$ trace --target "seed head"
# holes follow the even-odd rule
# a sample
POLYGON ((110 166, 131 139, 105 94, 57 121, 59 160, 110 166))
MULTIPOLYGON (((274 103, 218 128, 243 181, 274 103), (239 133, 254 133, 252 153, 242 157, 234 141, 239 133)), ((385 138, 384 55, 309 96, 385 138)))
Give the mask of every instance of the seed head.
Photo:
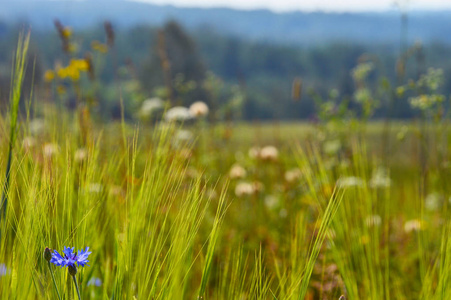
POLYGON ((113 47, 114 46, 115 36, 114 30, 112 25, 111 22, 107 21, 104 24, 104 28, 106 33, 107 39, 107 44, 109 47, 113 47))
POLYGON ((46 261, 50 262, 51 258, 52 260, 52 256, 51 249, 47 247, 46 247, 44 251, 44 257, 46 261))
POLYGON ((292 87, 292 97, 294 101, 299 101, 301 100, 302 92, 302 82, 301 78, 297 77, 293 80, 292 87))

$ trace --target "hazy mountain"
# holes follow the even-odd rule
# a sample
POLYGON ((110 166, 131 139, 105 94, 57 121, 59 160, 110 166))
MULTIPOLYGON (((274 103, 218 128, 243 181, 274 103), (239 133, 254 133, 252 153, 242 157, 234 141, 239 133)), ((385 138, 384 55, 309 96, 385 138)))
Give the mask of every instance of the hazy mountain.
MULTIPOLYGON (((358 41, 364 43, 398 43, 400 35, 400 16, 398 12, 374 13, 324 13, 320 12, 308 13, 299 12, 285 13, 276 13, 266 10, 243 11, 223 8, 204 9, 198 8, 179 8, 172 6, 163 6, 120 0, 96 0, 76 1, 62 0, 58 1, 26 0, 0 0, 0 22, 14 23, 23 22, 29 22, 35 30, 42 30, 53 28, 53 19, 58 18, 64 23, 76 28, 81 28, 98 24, 106 19, 111 20, 117 28, 134 26, 140 24, 147 24, 158 25, 170 19, 175 19, 190 29, 209 28, 222 33, 249 39, 292 44, 313 44, 336 40, 358 41)), ((409 13, 409 37, 411 41, 419 39, 425 42, 438 41, 451 43, 451 11, 437 12, 417 12, 409 13)))

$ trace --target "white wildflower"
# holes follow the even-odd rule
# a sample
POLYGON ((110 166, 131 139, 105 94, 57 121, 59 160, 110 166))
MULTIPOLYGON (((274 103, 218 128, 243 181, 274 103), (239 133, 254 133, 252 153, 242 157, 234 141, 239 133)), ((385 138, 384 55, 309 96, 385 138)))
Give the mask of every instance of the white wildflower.
POLYGON ((165 120, 169 122, 177 121, 181 122, 186 121, 192 118, 192 117, 188 108, 180 106, 176 106, 168 110, 165 115, 165 120))
POLYGON ((425 208, 430 211, 437 211, 440 207, 441 201, 441 197, 439 194, 435 193, 430 193, 432 194, 428 194, 425 199, 425 208))
POLYGON ((245 196, 249 196, 257 193, 263 191, 264 187, 262 183, 257 181, 255 181, 251 183, 247 182, 241 182, 237 184, 235 190, 235 194, 239 197, 245 196))
POLYGON ((151 98, 144 101, 143 102, 141 106, 140 111, 139 113, 141 117, 149 117, 155 112, 164 108, 164 102, 159 98, 151 98))
POLYGON ((90 183, 89 185, 88 183, 87 189, 89 192, 94 193, 98 193, 102 192, 103 188, 102 184, 98 183, 90 183))
POLYGON ((265 206, 270 209, 272 209, 276 208, 279 204, 279 199, 275 196, 271 195, 267 195, 264 200, 265 206))
POLYGON ((188 142, 192 140, 194 136, 192 132, 188 130, 181 129, 177 131, 175 135, 175 140, 178 142, 188 142))
POLYGON ((247 173, 245 169, 240 165, 238 164, 234 164, 231 168, 229 172, 229 177, 232 179, 242 179, 242 178, 246 177, 247 173))
POLYGON ((338 179, 336 183, 337 186, 341 188, 352 187, 358 187, 363 186, 364 182, 361 178, 352 176, 348 177, 343 177, 338 179))
POLYGON ((288 216, 288 212, 287 209, 283 208, 279 211, 279 216, 282 218, 286 218, 288 216))
POLYGON ((30 136, 24 138, 22 143, 23 147, 25 150, 29 150, 35 146, 36 142, 35 138, 34 138, 30 136))
POLYGON ((366 226, 370 227, 375 226, 375 227, 380 226, 381 222, 382 221, 380 216, 378 215, 371 215, 366 218, 365 221, 366 226))
POLYGON ((258 147, 253 147, 249 149, 248 154, 250 158, 254 159, 258 159, 260 156, 261 149, 258 147))
POLYGON ((86 148, 81 148, 76 150, 74 156, 74 160, 77 162, 82 162, 86 160, 88 155, 88 152, 86 148))
POLYGON ((391 186, 391 180, 386 169, 382 168, 379 168, 374 171, 369 183, 370 187, 375 188, 387 188, 391 186))
POLYGON ((59 152, 59 146, 56 144, 50 143, 46 143, 48 144, 45 144, 43 149, 43 153, 45 157, 50 158, 58 154, 59 152))
POLYGON ((299 180, 302 174, 300 169, 296 168, 289 170, 285 172, 284 176, 285 180, 289 183, 292 183, 299 180))
POLYGON ((196 101, 198 102, 194 102, 189 108, 190 115, 196 118, 203 117, 207 115, 209 111, 209 109, 207 105, 204 102, 200 101, 196 101))
POLYGON ((415 219, 414 219, 407 221, 404 225, 404 229, 406 233, 409 233, 413 231, 418 231, 422 229, 423 227, 423 223, 421 220, 415 219))
POLYGON ((276 147, 272 146, 266 146, 262 148, 260 152, 260 158, 265 161, 274 161, 278 159, 279 152, 278 151, 276 147))
POLYGON ((207 198, 210 199, 216 199, 218 198, 218 194, 215 190, 210 188, 211 189, 207 189, 206 194, 207 198))
POLYGON ((241 182, 237 184, 235 188, 235 195, 239 197, 246 196, 248 196, 254 194, 254 188, 252 184, 247 182, 241 182))
POLYGON ((31 134, 36 135, 37 135, 43 132, 44 131, 45 125, 44 120, 36 118, 36 119, 31 120, 29 123, 29 129, 31 134))
POLYGON ((109 195, 114 196, 119 196, 124 194, 124 191, 121 186, 113 185, 114 186, 110 187, 109 191, 109 195))
POLYGON ((329 140, 331 141, 326 141, 323 146, 323 149, 326 154, 330 155, 334 155, 338 153, 338 152, 341 148, 341 144, 340 140, 329 140))

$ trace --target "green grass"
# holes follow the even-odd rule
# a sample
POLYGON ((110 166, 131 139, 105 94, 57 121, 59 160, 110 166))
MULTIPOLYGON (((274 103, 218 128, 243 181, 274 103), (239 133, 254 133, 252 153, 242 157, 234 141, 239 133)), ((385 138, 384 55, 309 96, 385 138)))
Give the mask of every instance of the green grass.
MULTIPOLYGON (((61 251, 66 246, 91 249, 90 265, 78 269, 77 279, 82 299, 338 299, 342 296, 347 299, 451 299, 451 224, 449 210, 451 203, 451 148, 448 121, 428 125, 424 130, 416 123, 393 123, 389 133, 389 157, 384 154, 384 124, 345 120, 315 125, 294 123, 218 124, 210 127, 205 121, 188 124, 153 125, 94 121, 89 117, 81 122, 78 114, 65 110, 61 105, 32 103, 22 118, 18 111, 28 38, 19 44, 13 83, 10 114, 0 117, 1 142, 0 147, 0 164, 7 174, 2 185, 9 202, 2 223, 0 256, 0 298, 5 299, 56 299, 56 292, 43 252, 48 247, 61 251), (275 145, 279 154, 272 159, 249 156, 249 148, 275 145), (191 130, 195 138, 182 141, 176 139, 180 128, 191 130), (239 164, 246 172, 237 177, 229 173, 232 166, 239 164), (87 284, 96 279, 100 280, 100 285, 87 284), (37 119, 43 120, 44 127, 38 125, 37 119)), ((76 299, 76 292, 67 269, 52 267, 56 285, 63 299, 76 299)))
MULTIPOLYGON (((186 146, 175 146, 172 137, 178 127, 170 127, 163 130, 143 127, 138 131, 125 129, 126 145, 121 147, 123 139, 110 123, 102 130, 93 129, 93 138, 86 146, 87 158, 78 161, 74 158, 79 145, 77 124, 69 113, 57 114, 51 106, 44 113, 45 130, 35 136, 36 144, 25 149, 21 144, 23 137, 20 133, 12 163, 9 198, 10 204, 5 221, 0 256, 7 269, 1 278, 1 298, 55 298, 52 280, 42 255, 45 247, 62 250, 63 246, 91 247, 90 266, 79 270, 78 278, 83 299, 124 298, 186 299, 190 298, 217 299, 255 298, 272 299, 337 298, 344 294, 349 299, 446 299, 450 294, 448 198, 451 192, 442 174, 449 174, 449 169, 430 169, 426 188, 421 186, 419 165, 397 166, 396 172, 389 172, 391 186, 373 187, 374 172, 381 167, 381 160, 374 154, 369 155, 358 134, 352 134, 334 156, 323 152, 324 140, 280 138, 279 160, 267 162, 248 158, 248 146, 232 139, 244 132, 234 129, 231 141, 224 141, 218 136, 200 136, 208 145, 202 151, 193 145, 191 159, 186 159, 186 146), (251 195, 239 197, 235 195, 235 187, 242 180, 259 183, 265 188, 251 195), (237 160, 247 171, 246 179, 228 179, 228 171, 237 160), (421 188, 427 191, 426 196, 437 194, 438 207, 425 208, 425 198, 417 193, 421 188), (298 167, 301 175, 293 182, 286 182, 284 172, 298 167), (49 142, 59 146, 58 152, 45 155, 43 148, 49 142), (408 220, 417 220, 421 226, 410 231, 403 228, 408 220), (102 279, 101 287, 86 284, 93 278, 102 279), (339 178, 346 180, 332 192, 339 178)), ((75 297, 75 292, 66 269, 54 268, 56 282, 63 297, 75 297)), ((248 134, 259 128, 244 125, 248 134)))
POLYGON ((16 130, 19 111, 19 104, 21 96, 23 82, 25 75, 25 68, 26 60, 30 37, 30 32, 25 37, 19 36, 19 39, 15 59, 12 77, 10 101, 11 105, 10 112, 10 129, 6 170, 0 205, 0 219, 5 216, 7 210, 11 168, 11 164, 14 147, 16 139, 16 130))

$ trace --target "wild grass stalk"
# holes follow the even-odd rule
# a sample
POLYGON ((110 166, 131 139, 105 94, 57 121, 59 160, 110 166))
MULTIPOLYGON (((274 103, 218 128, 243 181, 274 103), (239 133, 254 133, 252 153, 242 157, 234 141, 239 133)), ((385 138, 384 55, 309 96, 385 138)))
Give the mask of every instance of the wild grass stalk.
POLYGON ((310 249, 310 253, 300 284, 298 299, 304 299, 306 295, 309 285, 310 279, 312 275, 313 269, 316 262, 324 241, 328 234, 329 227, 332 222, 337 211, 340 206, 343 196, 343 191, 334 191, 324 212, 324 215, 321 217, 316 237, 310 249))
POLYGON ((227 188, 227 185, 225 185, 221 194, 218 205, 216 215, 211 232, 209 238, 209 242, 205 259, 204 266, 202 273, 201 283, 198 295, 198 299, 202 299, 204 297, 211 272, 214 252, 218 241, 220 229, 224 219, 227 207, 226 205, 225 192, 227 188))
POLYGON ((17 132, 16 130, 19 111, 19 106, 22 90, 22 86, 25 75, 25 68, 27 59, 27 55, 30 38, 30 31, 26 34, 20 33, 15 55, 14 66, 12 76, 12 80, 10 98, 10 128, 8 148, 6 171, 5 172, 5 178, 2 191, 2 196, 0 204, 0 221, 5 218, 8 204, 8 197, 10 184, 12 159, 17 132))

